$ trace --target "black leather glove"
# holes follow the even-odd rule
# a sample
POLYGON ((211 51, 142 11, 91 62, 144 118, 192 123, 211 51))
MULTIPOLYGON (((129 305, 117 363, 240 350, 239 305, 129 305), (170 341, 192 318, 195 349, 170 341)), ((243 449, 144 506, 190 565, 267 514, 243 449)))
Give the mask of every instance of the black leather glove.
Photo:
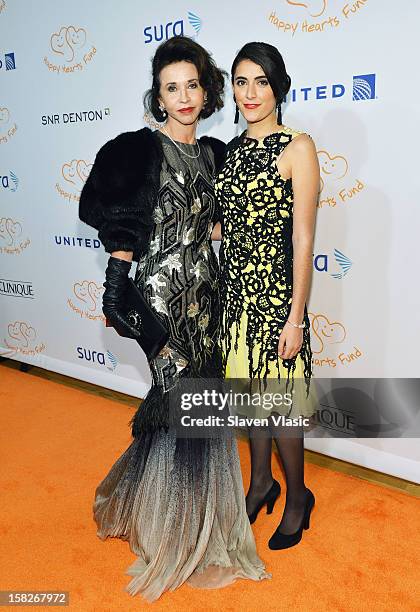
POLYGON ((136 339, 141 335, 120 312, 120 308, 123 302, 128 283, 128 276, 132 263, 112 256, 109 259, 105 274, 106 280, 103 284, 105 290, 102 300, 102 311, 110 325, 114 327, 119 334, 125 337, 136 339))

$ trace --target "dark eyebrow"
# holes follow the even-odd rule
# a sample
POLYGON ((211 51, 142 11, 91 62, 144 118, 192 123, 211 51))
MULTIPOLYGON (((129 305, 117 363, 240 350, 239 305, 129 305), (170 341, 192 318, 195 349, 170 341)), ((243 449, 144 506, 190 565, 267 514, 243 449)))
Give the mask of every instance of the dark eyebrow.
MULTIPOLYGON (((260 79, 263 78, 267 79, 268 78, 264 75, 262 75, 255 77, 254 80, 260 79)), ((248 80, 246 77, 241 76, 237 76, 236 78, 235 76, 235 80, 239 79, 248 80)))
MULTIPOLYGON (((198 78, 198 77, 197 78, 189 79, 187 82, 189 83, 200 80, 198 78)), ((170 83, 166 83, 166 85, 175 85, 178 83, 174 82, 168 82, 170 83)))

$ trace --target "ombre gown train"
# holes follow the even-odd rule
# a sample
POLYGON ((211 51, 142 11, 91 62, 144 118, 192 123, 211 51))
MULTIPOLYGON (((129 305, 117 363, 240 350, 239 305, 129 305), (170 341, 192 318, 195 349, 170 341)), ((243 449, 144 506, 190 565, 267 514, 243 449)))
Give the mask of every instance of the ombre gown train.
MULTIPOLYGON (((196 439, 177 437, 173 429, 166 430, 158 426, 166 419, 168 408, 167 395, 181 377, 213 376, 219 364, 219 322, 220 314, 217 261, 210 239, 215 210, 213 187, 214 161, 211 149, 201 141, 201 155, 186 162, 172 142, 163 133, 155 132, 155 137, 160 139, 164 154, 158 199, 154 213, 154 226, 148 251, 138 263, 135 280, 151 305, 170 329, 170 339, 157 358, 150 362, 153 379, 153 386, 133 419, 133 441, 112 466, 109 472, 96 489, 93 509, 99 538, 117 537, 129 542, 130 548, 138 557, 126 572, 133 577, 125 589, 132 595, 139 593, 148 601, 155 601, 163 592, 173 590, 184 583, 201 588, 217 588, 225 586, 242 577, 257 581, 270 577, 257 553, 254 538, 246 512, 244 491, 235 436, 196 439)), ((182 144, 183 149, 195 155, 198 146, 182 144)))

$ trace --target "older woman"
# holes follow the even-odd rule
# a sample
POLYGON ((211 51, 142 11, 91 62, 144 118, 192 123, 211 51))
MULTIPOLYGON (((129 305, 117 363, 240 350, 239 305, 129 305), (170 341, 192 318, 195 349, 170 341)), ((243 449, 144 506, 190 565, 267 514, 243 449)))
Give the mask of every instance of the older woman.
POLYGON ((149 361, 153 379, 153 386, 133 419, 133 442, 116 462, 96 490, 94 512, 99 538, 118 537, 127 540, 139 559, 127 571, 133 577, 126 590, 133 595, 139 592, 149 601, 157 599, 164 591, 175 589, 186 581, 197 587, 222 587, 240 577, 256 580, 269 577, 256 553, 255 543, 247 516, 236 444, 233 437, 195 439, 179 437, 169 425, 169 394, 182 379, 220 375, 218 266, 210 236, 217 216, 213 187, 214 170, 224 151, 223 143, 207 136, 196 140, 197 123, 222 107, 224 78, 206 50, 188 38, 179 36, 168 40, 158 48, 153 59, 153 82, 146 98, 149 109, 158 121, 166 121, 160 130, 145 129, 122 134, 104 145, 98 154, 80 200, 80 218, 97 229, 106 251, 110 253, 106 275, 103 310, 111 324, 131 338, 137 338, 137 330, 122 312, 132 258, 138 262, 134 281, 154 312, 169 332, 169 339, 158 355, 149 361))

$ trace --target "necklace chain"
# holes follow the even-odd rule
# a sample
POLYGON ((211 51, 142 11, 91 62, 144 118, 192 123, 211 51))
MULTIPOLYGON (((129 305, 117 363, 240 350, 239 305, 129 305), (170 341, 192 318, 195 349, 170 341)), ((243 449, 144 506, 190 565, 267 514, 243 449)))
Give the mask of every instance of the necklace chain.
POLYGON ((178 144, 179 143, 175 142, 165 128, 166 127, 162 127, 162 131, 169 137, 172 142, 178 149, 181 153, 183 155, 188 157, 192 159, 196 159, 200 156, 201 152, 200 146, 198 141, 197 139, 198 153, 197 155, 191 155, 184 151, 182 149, 178 144))

